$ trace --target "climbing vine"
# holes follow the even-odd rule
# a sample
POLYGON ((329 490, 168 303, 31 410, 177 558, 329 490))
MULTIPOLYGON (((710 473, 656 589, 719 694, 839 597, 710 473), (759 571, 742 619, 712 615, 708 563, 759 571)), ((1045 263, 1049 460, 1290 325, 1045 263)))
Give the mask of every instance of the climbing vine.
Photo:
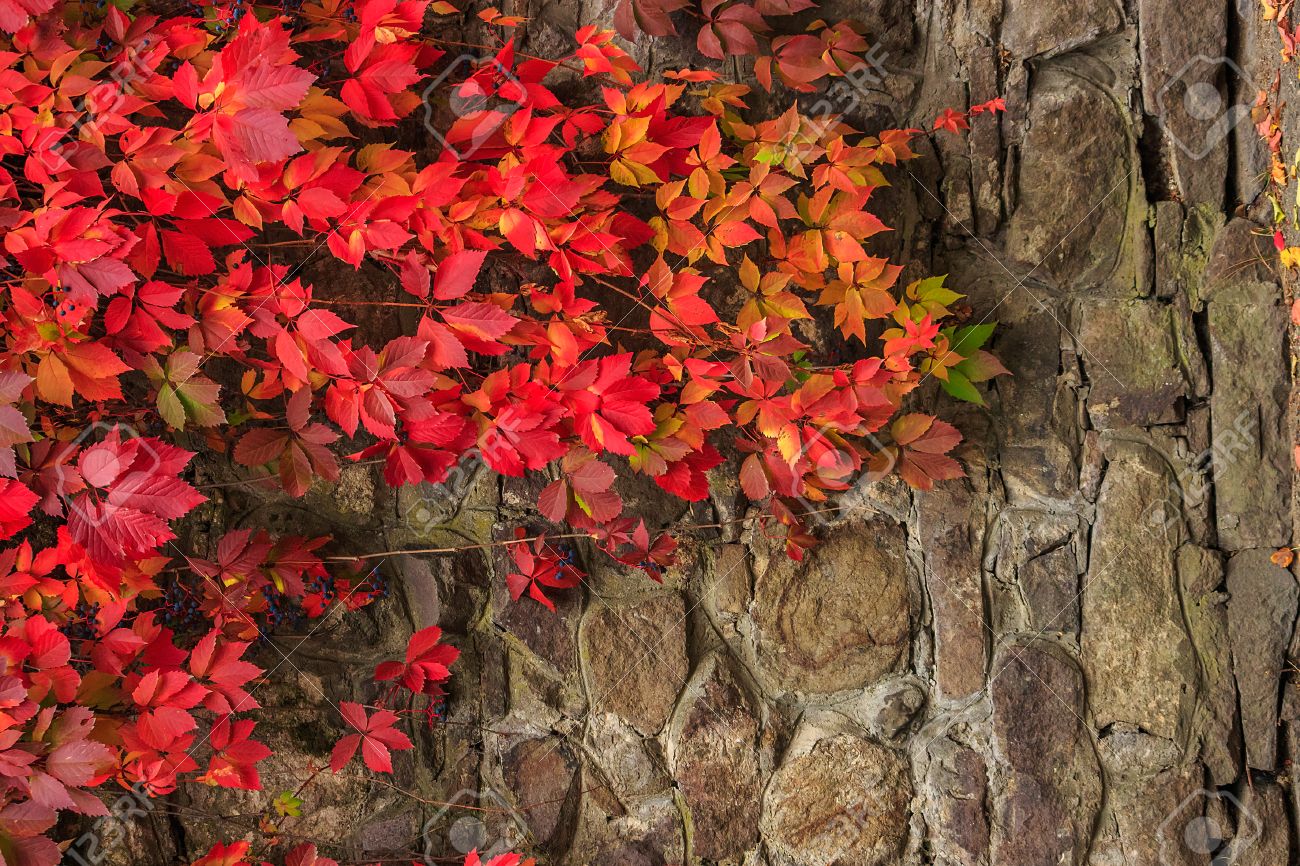
MULTIPOLYGON (((700 68, 647 77, 610 32, 583 26, 562 56, 530 56, 513 37, 522 20, 491 9, 477 15, 484 42, 470 46, 439 35, 466 17, 448 2, 373 0, 197 5, 0 0, 0 229, 4 290, 0 298, 0 587, 5 607, 0 646, 0 863, 56 864, 63 855, 52 831, 61 814, 106 815, 102 792, 118 785, 158 798, 187 783, 256 790, 269 748, 256 739, 254 642, 287 620, 362 608, 388 591, 363 551, 339 551, 329 539, 234 529, 203 550, 186 549, 174 526, 207 499, 193 466, 212 460, 294 497, 339 479, 342 459, 379 466, 388 485, 439 484, 472 455, 502 476, 542 476, 535 524, 508 538, 510 595, 544 605, 586 576, 560 538, 586 537, 604 554, 655 579, 675 561, 670 529, 625 507, 620 480, 643 475, 672 497, 695 503, 711 496, 710 475, 728 463, 763 521, 797 559, 814 540, 807 520, 863 471, 893 471, 917 489, 961 475, 953 426, 903 406, 907 395, 932 376, 955 398, 982 403, 978 384, 1006 371, 984 348, 993 326, 964 323, 961 296, 937 276, 900 284, 901 266, 880 256, 870 238, 889 229, 870 205, 893 165, 913 158, 918 129, 859 132, 841 118, 804 116, 794 104, 774 117, 755 116, 748 89, 700 68), (364 302, 312 286, 305 268, 316 258, 386 277, 388 299, 364 302), (358 303, 410 315, 403 333, 386 340, 344 317, 358 303), (398 128, 422 129, 429 146, 411 152, 393 144, 398 128)), ((753 54, 760 86, 782 93, 811 91, 861 65, 868 39, 848 22, 796 25, 810 0, 623 0, 615 22, 624 39, 670 36, 689 23, 706 58, 753 54)), ((404 726, 435 723, 456 652, 433 627, 413 635, 404 658, 379 664, 371 703, 344 703, 328 768, 392 772, 392 753, 413 748, 404 726)), ((262 846, 270 857, 301 802, 299 792, 279 798, 262 842, 216 846, 198 864, 243 864, 262 846)), ((997 100, 935 119, 932 130, 964 130, 971 115, 1003 108, 997 100)), ((307 844, 288 851, 289 866, 333 863, 307 844)))

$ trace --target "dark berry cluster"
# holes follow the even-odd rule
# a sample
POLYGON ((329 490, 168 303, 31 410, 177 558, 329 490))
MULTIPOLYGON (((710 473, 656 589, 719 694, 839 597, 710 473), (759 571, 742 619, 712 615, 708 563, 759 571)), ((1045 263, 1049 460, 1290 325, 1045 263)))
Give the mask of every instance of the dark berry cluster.
POLYGON ((388 583, 381 573, 379 567, 377 566, 371 570, 356 594, 367 603, 388 598, 390 590, 388 583))
POLYGON ((161 619, 164 625, 176 630, 197 626, 203 618, 200 609, 199 599, 188 585, 180 581, 167 583, 164 589, 161 610, 161 619))
POLYGON ((662 575, 664 570, 662 566, 648 558, 644 558, 637 563, 637 567, 652 575, 662 575))
POLYGON ((292 598, 269 587, 263 592, 266 602, 265 617, 269 631, 282 626, 293 627, 299 625, 303 620, 303 610, 292 598))
POLYGON ((84 600, 80 600, 68 620, 59 627, 60 631, 71 640, 89 640, 98 637, 100 603, 88 603, 84 600))
POLYGON ((317 595, 323 604, 327 605, 334 601, 337 594, 334 575, 322 572, 313 575, 307 579, 304 585, 307 593, 311 595, 317 595))

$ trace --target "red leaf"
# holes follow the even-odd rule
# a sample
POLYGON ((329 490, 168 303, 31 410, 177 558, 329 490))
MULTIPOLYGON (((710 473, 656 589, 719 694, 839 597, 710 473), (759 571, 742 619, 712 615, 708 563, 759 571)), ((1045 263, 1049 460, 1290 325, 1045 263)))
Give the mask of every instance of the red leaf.
POLYGON ((444 320, 471 350, 483 352, 493 352, 493 344, 512 329, 520 320, 490 303, 471 302, 441 311, 444 320))
POLYGON ((177 232, 166 231, 161 233, 162 244, 165 256, 170 267, 179 273, 189 276, 209 274, 215 270, 215 261, 209 248, 203 241, 194 235, 177 232))
POLYGON ((458 298, 470 291, 487 255, 487 251, 473 250, 464 250, 453 254, 439 264, 433 289, 434 297, 440 300, 450 300, 458 298))

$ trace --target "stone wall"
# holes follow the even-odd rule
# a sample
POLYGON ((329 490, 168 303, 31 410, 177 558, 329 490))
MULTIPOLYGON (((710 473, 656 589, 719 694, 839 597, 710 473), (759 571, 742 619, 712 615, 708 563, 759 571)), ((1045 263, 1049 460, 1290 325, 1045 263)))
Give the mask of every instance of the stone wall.
MULTIPOLYGON (((979 0, 890 4, 844 0, 826 11, 865 20, 880 43, 878 78, 830 98, 865 125, 919 123, 941 111, 1006 95, 1006 116, 977 118, 968 137, 945 136, 885 192, 897 256, 969 293, 974 314, 1000 323, 993 347, 1014 375, 997 380, 988 409, 955 407, 932 391, 919 397, 964 430, 967 478, 919 496, 890 481, 867 486, 802 565, 741 524, 695 536, 662 587, 590 557, 591 581, 561 596, 557 614, 506 599, 500 552, 390 558, 394 597, 375 611, 301 635, 279 635, 261 652, 275 676, 257 695, 267 708, 258 727, 277 748, 261 798, 193 790, 142 824, 123 862, 160 864, 256 825, 256 809, 305 781, 341 730, 336 701, 363 698, 374 661, 399 654, 411 630, 439 623, 463 651, 442 723, 399 757, 392 783, 356 772, 319 776, 304 790, 305 816, 285 823, 286 833, 334 842, 341 862, 422 855, 448 863, 478 835, 488 849, 518 839, 552 863, 583 864, 731 863, 986 866, 1187 866, 1214 863, 1280 866, 1296 859, 1297 800, 1287 769, 1300 743, 1300 694, 1289 681, 1298 585, 1268 554, 1292 540, 1290 370, 1285 307, 1266 241, 1253 233, 1264 160, 1244 111, 1271 73, 1277 46, 1252 7, 1197 0, 979 0)), ((537 490, 479 475, 452 502, 422 491, 396 499, 354 467, 339 488, 290 505, 233 486, 212 506, 213 528, 270 521, 300 530, 333 530, 361 551, 471 542, 508 535, 537 490)), ((517 6, 532 19, 523 38, 541 54, 581 23, 611 20, 598 1, 517 6)), ((735 489, 720 476, 714 501, 684 516, 697 523, 737 520, 735 489)), ((649 68, 673 68, 693 59, 665 41, 638 49, 649 68)), ((646 490, 628 497, 630 508, 670 508, 646 490)))

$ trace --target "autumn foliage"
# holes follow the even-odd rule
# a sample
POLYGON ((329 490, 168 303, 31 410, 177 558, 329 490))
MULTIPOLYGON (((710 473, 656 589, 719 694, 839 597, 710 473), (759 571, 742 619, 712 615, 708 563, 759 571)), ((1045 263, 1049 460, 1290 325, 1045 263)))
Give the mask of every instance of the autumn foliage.
MULTIPOLYGON (((813 540, 806 524, 864 471, 893 471, 918 489, 960 474, 953 426, 903 407, 908 394, 932 376, 957 398, 981 402, 976 384, 1005 371, 983 348, 993 326, 961 323, 960 296, 936 276, 900 284, 901 266, 882 258, 870 238, 889 229, 870 205, 892 166, 913 158, 917 128, 860 133, 838 117, 753 116, 746 87, 688 68, 649 81, 615 33, 582 27, 565 56, 533 57, 515 49, 516 20, 489 9, 478 17, 490 40, 466 62, 463 44, 438 36, 466 16, 444 1, 332 0, 271 7, 218 3, 184 10, 37 0, 0 0, 0 264, 5 269, 0 376, 0 587, 5 616, 0 643, 0 864, 56 864, 61 854, 49 831, 62 813, 105 814, 96 788, 121 784, 158 797, 187 782, 255 790, 268 748, 255 738, 256 642, 291 611, 308 619, 382 598, 383 576, 322 539, 233 530, 204 550, 184 549, 174 525, 207 499, 192 475, 195 462, 221 461, 294 497, 339 478, 340 459, 375 465, 389 485, 439 484, 471 453, 503 476, 542 476, 536 522, 509 539, 509 593, 545 605, 586 576, 555 535, 588 537, 594 549, 654 578, 673 565, 676 540, 653 516, 627 513, 619 479, 645 475, 669 496, 694 503, 711 497, 710 472, 729 471, 796 558, 813 540), (411 328, 387 341, 348 321, 357 299, 311 285, 305 273, 329 260, 386 277, 388 307, 410 313, 411 328), (394 146, 399 127, 428 142, 416 151, 394 146)), ((757 81, 780 94, 812 91, 860 66, 868 39, 848 23, 806 22, 809 0, 622 0, 615 21, 624 39, 670 37, 690 23, 705 58, 755 54, 757 81)), ((432 627, 414 635, 404 659, 379 665, 371 703, 342 703, 330 771, 391 773, 393 753, 413 747, 404 725, 434 721, 456 653, 432 627)), ((248 842, 216 847, 201 864, 247 863, 248 842)), ((937 118, 933 129, 957 131, 997 102, 937 118)), ((295 866, 332 863, 301 845, 284 861, 295 866)))

